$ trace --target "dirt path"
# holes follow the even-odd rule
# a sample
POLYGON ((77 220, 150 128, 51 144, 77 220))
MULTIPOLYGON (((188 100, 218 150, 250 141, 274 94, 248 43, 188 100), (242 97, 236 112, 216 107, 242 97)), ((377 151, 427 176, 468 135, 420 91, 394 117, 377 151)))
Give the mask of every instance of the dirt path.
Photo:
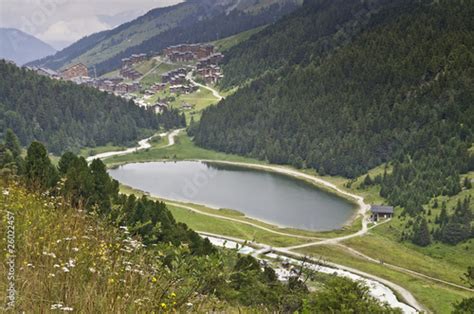
MULTIPOLYGON (((338 269, 378 282, 396 292, 402 297, 404 302, 413 308, 420 312, 429 312, 424 306, 420 304, 408 290, 392 282, 385 279, 359 270, 334 263, 324 261, 323 264, 331 268, 338 269)), ((251 242, 246 244, 256 248, 252 255, 256 255, 260 252, 268 252, 269 250, 273 252, 281 258, 289 257, 297 259, 304 259, 309 260, 308 262, 316 264, 320 263, 322 261, 312 259, 305 255, 287 250, 283 249, 276 249, 264 244, 255 242, 251 242)), ((205 236, 210 236, 241 243, 245 243, 245 240, 233 237, 229 237, 207 232, 197 232, 205 236)))
MULTIPOLYGON (((106 159, 115 156, 121 156, 133 153, 142 150, 146 149, 151 148, 151 144, 149 142, 155 135, 148 138, 139 141, 137 146, 135 147, 120 151, 115 151, 107 152, 88 157, 85 159, 89 162, 95 159, 106 159)), ((175 137, 184 129, 179 129, 171 132, 158 134, 162 137, 168 136, 168 145, 161 147, 163 148, 171 146, 175 144, 175 137)))
POLYGON ((344 245, 340 243, 336 244, 336 245, 349 252, 356 256, 360 257, 374 263, 380 264, 385 267, 393 269, 411 275, 437 282, 446 285, 459 289, 471 292, 474 292, 474 290, 464 286, 450 282, 437 278, 426 275, 418 272, 385 262, 378 260, 364 254, 363 253, 352 248, 344 245))
POLYGON ((187 79, 193 83, 193 84, 202 88, 204 88, 212 92, 213 96, 217 98, 218 100, 219 101, 223 99, 224 99, 224 97, 220 95, 218 91, 210 87, 199 83, 192 79, 192 72, 189 72, 186 77, 186 79, 187 79))

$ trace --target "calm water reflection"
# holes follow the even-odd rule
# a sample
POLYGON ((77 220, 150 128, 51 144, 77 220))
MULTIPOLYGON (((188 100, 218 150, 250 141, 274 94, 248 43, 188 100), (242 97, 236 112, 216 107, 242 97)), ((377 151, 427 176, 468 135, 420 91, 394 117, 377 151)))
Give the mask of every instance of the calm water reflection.
POLYGON ((345 200, 321 190, 303 181, 279 174, 241 167, 192 161, 182 161, 180 162, 155 162, 128 164, 109 171, 110 175, 122 183, 163 198, 206 205, 217 208, 229 208, 237 210, 249 216, 282 226, 313 230, 328 230, 341 227, 351 216, 354 212, 354 206, 345 200))

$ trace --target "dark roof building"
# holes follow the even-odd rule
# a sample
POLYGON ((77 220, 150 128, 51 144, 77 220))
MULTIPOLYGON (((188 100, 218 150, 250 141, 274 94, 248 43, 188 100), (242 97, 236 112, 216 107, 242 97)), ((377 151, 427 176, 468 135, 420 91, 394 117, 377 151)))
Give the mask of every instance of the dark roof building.
POLYGON ((389 218, 393 217, 394 212, 394 208, 392 206, 378 205, 373 205, 371 207, 371 211, 372 213, 371 217, 373 221, 377 221, 382 218, 389 218))
POLYGON ((394 210, 393 206, 376 205, 372 205, 371 207, 371 211, 374 213, 381 213, 381 214, 385 213, 389 213, 393 214, 394 210))

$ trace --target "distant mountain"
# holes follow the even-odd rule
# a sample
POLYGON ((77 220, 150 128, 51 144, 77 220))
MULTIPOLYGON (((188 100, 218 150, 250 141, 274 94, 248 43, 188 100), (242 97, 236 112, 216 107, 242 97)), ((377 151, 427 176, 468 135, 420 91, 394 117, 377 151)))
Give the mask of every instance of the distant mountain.
POLYGON ((31 63, 30 65, 45 66, 54 69, 58 69, 72 63, 82 62, 88 66, 95 66, 98 74, 106 73, 118 67, 122 58, 136 52, 158 52, 167 46, 185 42, 190 43, 194 42, 211 41, 226 37, 260 26, 274 22, 284 15, 293 11, 302 4, 302 0, 189 0, 183 3, 168 7, 154 9, 132 21, 110 30, 97 33, 82 39, 52 56, 31 63))
POLYGON ((54 48, 33 36, 16 29, 10 28, 0 28, 0 58, 11 60, 20 65, 24 64, 31 61, 51 55, 55 54, 57 52, 54 48))

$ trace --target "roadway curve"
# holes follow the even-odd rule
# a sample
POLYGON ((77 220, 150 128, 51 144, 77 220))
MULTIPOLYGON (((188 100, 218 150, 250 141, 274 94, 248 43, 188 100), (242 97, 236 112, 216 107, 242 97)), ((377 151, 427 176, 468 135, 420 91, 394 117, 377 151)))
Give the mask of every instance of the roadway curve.
POLYGON ((217 98, 218 100, 219 101, 223 99, 224 99, 224 97, 220 95, 218 91, 210 87, 199 83, 195 81, 192 77, 192 72, 189 72, 186 77, 187 81, 188 80, 195 85, 208 90, 212 92, 213 96, 217 98))
MULTIPOLYGON (((95 159, 106 159, 115 156, 120 156, 129 154, 140 151, 146 149, 151 148, 151 144, 149 142, 155 135, 148 138, 139 141, 137 146, 135 147, 120 151, 115 151, 107 152, 88 157, 85 159, 89 162, 91 162, 95 159)), ((175 137, 184 129, 179 129, 171 132, 158 134, 162 137, 168 136, 168 145, 161 147, 163 148, 171 146, 175 144, 175 137)))
MULTIPOLYGON (((376 281, 388 287, 399 294, 403 299, 405 303, 420 312, 429 312, 424 306, 420 304, 408 290, 392 282, 380 277, 346 266, 324 261, 323 264, 329 267, 346 271, 353 274, 376 281)), ((270 251, 281 257, 290 257, 301 260, 306 260, 314 264, 321 263, 321 260, 316 260, 302 254, 283 249, 272 248, 268 245, 255 242, 250 242, 249 245, 259 248, 252 255, 259 259, 258 255, 267 253, 270 251)), ((224 236, 207 232, 202 232, 198 231, 198 233, 204 236, 209 236, 241 243, 248 243, 248 241, 233 237, 224 236)))

